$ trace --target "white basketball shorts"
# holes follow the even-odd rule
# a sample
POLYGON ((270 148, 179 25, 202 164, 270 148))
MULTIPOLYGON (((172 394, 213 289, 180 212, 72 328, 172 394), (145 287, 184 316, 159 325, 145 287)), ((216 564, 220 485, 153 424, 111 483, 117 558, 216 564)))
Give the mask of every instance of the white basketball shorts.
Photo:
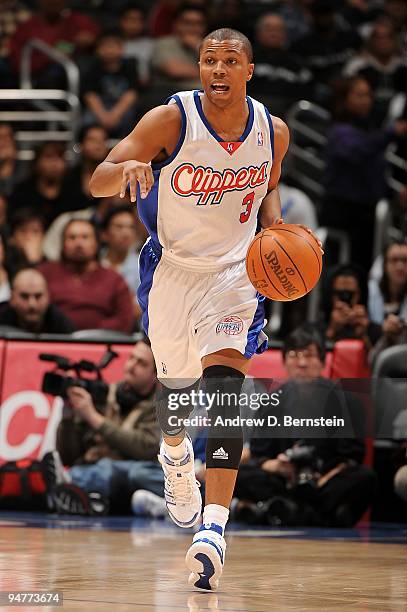
POLYGON ((141 282, 138 292, 138 298, 142 311, 143 327, 150 340, 157 368, 158 378, 169 387, 180 388, 200 378, 202 374, 201 358, 216 351, 228 348, 235 349, 248 358, 256 352, 263 352, 267 347, 267 338, 262 329, 264 325, 264 297, 258 294, 248 279, 244 261, 214 273, 192 271, 180 267, 170 261, 149 238, 140 254, 140 276, 141 282))

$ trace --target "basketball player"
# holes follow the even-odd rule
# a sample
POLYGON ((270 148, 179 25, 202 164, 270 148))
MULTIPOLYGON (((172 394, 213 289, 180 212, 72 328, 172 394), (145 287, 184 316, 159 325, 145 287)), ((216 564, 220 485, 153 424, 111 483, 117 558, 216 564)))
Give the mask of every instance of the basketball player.
MULTIPOLYGON (((246 83, 251 79, 254 69, 251 44, 242 33, 222 28, 209 34, 201 44, 199 65, 203 91, 185 91, 172 96, 167 103, 148 112, 129 135, 117 145, 95 171, 91 181, 91 192, 95 197, 125 194, 128 184, 132 203, 137 200, 139 214, 151 235, 140 253, 141 284, 138 295, 143 314, 143 326, 150 339, 160 380, 169 390, 189 388, 201 378, 207 392, 233 391, 238 397, 253 354, 267 349, 267 338, 262 330, 264 323, 263 299, 250 284, 245 269, 245 254, 255 234, 258 220, 264 228, 281 221, 281 209, 277 187, 283 158, 288 148, 289 135, 287 126, 278 117, 272 117, 262 104, 246 96, 246 83)), ((222 571, 226 546, 224 532, 242 450, 242 437, 222 436, 212 432, 208 439, 206 453, 206 503, 203 514, 203 524, 195 536, 185 558, 191 572, 189 583, 204 590, 216 589, 222 571)), ((201 495, 195 478, 193 448, 181 422, 175 427, 169 421, 170 412, 165 398, 156 409, 163 435, 159 458, 165 474, 165 499, 170 516, 178 526, 189 527, 200 521, 201 495)), ((211 405, 211 420, 223 412, 224 406, 211 405)), ((237 416, 239 407, 237 403, 227 406, 228 417, 237 416)), ((188 416, 190 407, 179 413, 188 416)))

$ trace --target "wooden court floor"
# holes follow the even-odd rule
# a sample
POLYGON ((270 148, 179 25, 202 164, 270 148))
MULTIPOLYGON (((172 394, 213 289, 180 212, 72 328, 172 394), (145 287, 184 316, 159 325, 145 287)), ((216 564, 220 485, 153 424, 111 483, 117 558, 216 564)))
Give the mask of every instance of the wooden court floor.
POLYGON ((61 590, 64 596, 64 607, 3 607, 2 610, 60 610, 122 612, 132 610, 138 612, 150 611, 213 610, 262 612, 275 611, 342 611, 346 610, 392 612, 407 612, 407 546, 402 544, 387 544, 364 542, 319 540, 315 541, 234 535, 229 536, 225 569, 220 590, 211 594, 197 592, 188 586, 184 555, 192 536, 159 527, 152 530, 121 532, 94 530, 26 528, 3 524, 0 529, 0 562, 1 590, 61 590))

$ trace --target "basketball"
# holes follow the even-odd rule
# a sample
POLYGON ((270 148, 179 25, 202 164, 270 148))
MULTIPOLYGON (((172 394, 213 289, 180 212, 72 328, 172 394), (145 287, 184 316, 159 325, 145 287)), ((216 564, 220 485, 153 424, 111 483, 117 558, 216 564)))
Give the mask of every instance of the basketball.
POLYGON ((314 236, 297 224, 276 224, 257 234, 249 247, 246 258, 246 268, 249 279, 258 292, 274 301, 292 301, 302 297, 312 290, 318 281, 322 270, 322 254, 318 243, 314 236))

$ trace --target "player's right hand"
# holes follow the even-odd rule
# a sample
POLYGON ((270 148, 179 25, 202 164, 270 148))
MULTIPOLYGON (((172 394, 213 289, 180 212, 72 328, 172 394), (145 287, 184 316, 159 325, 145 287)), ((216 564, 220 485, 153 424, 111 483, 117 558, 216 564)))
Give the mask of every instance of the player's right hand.
POLYGON ((136 160, 130 160, 123 163, 123 170, 122 181, 120 191, 120 197, 124 198, 128 183, 130 187, 130 202, 136 202, 137 182, 139 183, 140 189, 140 194, 142 198, 146 197, 152 188, 154 181, 153 173, 150 165, 136 160))

